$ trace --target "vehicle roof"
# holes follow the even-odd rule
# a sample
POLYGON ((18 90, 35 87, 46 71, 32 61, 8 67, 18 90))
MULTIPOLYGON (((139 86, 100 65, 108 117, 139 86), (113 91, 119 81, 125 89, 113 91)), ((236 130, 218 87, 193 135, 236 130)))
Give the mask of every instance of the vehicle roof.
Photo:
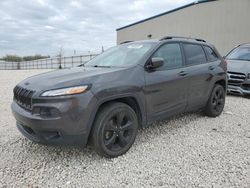
POLYGON ((201 39, 190 38, 182 37, 165 37, 159 40, 159 39, 142 40, 134 41, 127 41, 120 43, 123 44, 128 44, 145 43, 163 43, 172 41, 177 42, 187 42, 200 44, 204 45, 213 46, 212 44, 206 42, 205 40, 201 39))
POLYGON ((241 44, 237 47, 250 47, 250 43, 242 43, 244 44, 241 44))

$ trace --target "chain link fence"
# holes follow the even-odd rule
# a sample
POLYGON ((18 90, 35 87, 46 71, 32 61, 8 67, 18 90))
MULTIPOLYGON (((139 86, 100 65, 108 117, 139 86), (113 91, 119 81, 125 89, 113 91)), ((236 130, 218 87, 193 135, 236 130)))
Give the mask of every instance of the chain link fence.
POLYGON ((62 69, 66 68, 75 67, 81 64, 83 64, 87 62, 99 54, 91 54, 89 55, 74 56, 66 57, 58 57, 42 59, 30 61, 16 62, 12 62, 0 61, 0 70, 16 70, 21 69, 19 70, 36 69, 58 69, 62 68, 62 69))

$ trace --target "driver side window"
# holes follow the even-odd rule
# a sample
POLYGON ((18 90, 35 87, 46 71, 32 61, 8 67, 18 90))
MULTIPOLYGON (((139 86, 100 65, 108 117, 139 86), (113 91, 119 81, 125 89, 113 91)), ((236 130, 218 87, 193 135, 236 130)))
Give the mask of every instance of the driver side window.
POLYGON ((179 44, 177 43, 169 43, 171 44, 166 44, 162 46, 154 53, 153 58, 156 57, 165 59, 164 60, 164 65, 159 69, 173 69, 182 67, 183 63, 181 49, 179 44))

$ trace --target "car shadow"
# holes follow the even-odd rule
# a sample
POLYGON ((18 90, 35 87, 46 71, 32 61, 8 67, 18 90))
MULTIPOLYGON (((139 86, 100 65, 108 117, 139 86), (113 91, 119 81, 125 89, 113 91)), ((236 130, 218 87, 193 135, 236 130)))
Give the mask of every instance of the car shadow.
MULTIPOLYGON (((75 146, 66 146, 44 145, 36 143, 31 141, 26 138, 22 137, 13 145, 20 145, 14 147, 19 147, 19 149, 23 150, 23 154, 28 155, 30 159, 31 156, 36 157, 42 157, 46 156, 48 158, 55 159, 59 161, 65 159, 71 160, 78 159, 83 157, 88 160, 112 160, 110 159, 106 159, 100 156, 89 146, 85 147, 75 146)), ((162 121, 158 121, 150 125, 146 128, 139 130, 135 143, 132 147, 138 147, 146 142, 150 142, 158 136, 166 134, 173 134, 180 129, 186 126, 192 122, 204 117, 202 113, 198 112, 199 113, 188 113, 175 116, 162 121)))
MULTIPOLYGON (((199 111, 201 112, 186 113, 174 116, 165 120, 157 121, 148 126, 147 128, 140 130, 138 135, 139 139, 138 140, 141 138, 146 138, 148 139, 144 140, 145 142, 150 141, 149 138, 152 139, 156 138, 158 136, 169 134, 169 135, 174 134, 179 130, 188 126, 188 125, 192 125, 191 123, 201 118, 204 118, 204 116, 203 112, 199 111)), ((137 142, 138 145, 140 145, 143 141, 143 139, 142 140, 142 141, 137 142)))

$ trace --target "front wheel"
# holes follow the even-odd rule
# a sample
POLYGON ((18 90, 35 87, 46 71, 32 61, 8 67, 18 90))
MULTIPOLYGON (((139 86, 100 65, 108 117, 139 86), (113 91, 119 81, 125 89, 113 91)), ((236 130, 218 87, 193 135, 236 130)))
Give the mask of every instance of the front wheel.
POLYGON ((91 135, 91 142, 93 147, 96 152, 102 156, 107 157, 116 157, 123 154, 127 152, 134 142, 135 138, 137 134, 138 126, 138 119, 136 114, 134 110, 129 106, 123 103, 117 102, 107 104, 98 112, 91 135))
POLYGON ((224 108, 225 102, 225 90, 223 86, 219 85, 215 85, 208 101, 205 110, 205 114, 210 117, 215 117, 219 116, 222 112, 224 108))

